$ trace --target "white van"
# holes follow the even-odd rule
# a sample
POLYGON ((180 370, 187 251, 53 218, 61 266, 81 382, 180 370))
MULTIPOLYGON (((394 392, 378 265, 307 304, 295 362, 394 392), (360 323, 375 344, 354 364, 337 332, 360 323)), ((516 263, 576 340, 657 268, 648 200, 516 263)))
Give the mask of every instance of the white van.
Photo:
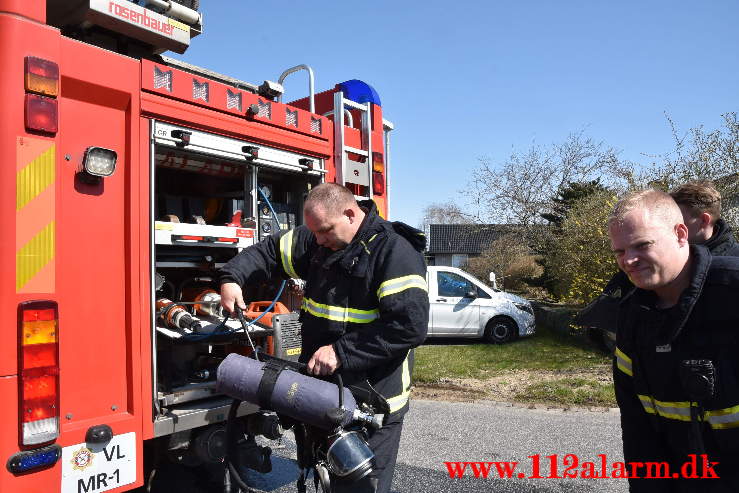
POLYGON ((489 342, 502 343, 520 337, 532 335, 535 331, 535 319, 532 306, 528 300, 515 295, 491 288, 470 274, 458 268, 443 266, 429 266, 427 272, 427 281, 429 290, 430 310, 428 337, 465 337, 482 338, 489 342))

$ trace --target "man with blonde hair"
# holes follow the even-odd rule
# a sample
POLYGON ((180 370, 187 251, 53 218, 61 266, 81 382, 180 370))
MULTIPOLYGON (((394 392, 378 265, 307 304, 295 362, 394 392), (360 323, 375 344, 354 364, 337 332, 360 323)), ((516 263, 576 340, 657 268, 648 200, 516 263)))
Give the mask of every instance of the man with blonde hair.
POLYGON ((705 246, 688 244, 689 234, 679 207, 667 193, 649 189, 628 195, 616 204, 608 223, 610 241, 618 265, 635 287, 633 293, 620 302, 617 337, 613 371, 616 396, 620 411, 625 462, 630 463, 630 491, 635 492, 720 492, 739 491, 739 313, 732 309, 739 296, 739 257, 713 257, 705 246), (646 463, 659 463, 659 479, 651 468, 646 463))
MULTIPOLYGON (((683 217, 683 222, 688 229, 688 243, 704 244, 714 256, 739 256, 739 245, 736 241, 732 231, 721 217, 721 196, 711 181, 690 181, 674 189, 670 194, 679 207, 683 217)), ((578 314, 578 323, 585 326, 598 328, 615 334, 618 306, 621 300, 634 290, 634 286, 623 272, 619 271, 608 283, 601 294, 578 314)), ((612 340, 612 335, 607 340, 612 340)))

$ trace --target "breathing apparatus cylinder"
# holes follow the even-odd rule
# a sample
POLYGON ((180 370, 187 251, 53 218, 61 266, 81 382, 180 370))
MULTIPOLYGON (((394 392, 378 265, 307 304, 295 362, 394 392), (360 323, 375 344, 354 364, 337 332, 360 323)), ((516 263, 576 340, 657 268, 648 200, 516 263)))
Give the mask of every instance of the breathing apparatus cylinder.
POLYGON ((343 406, 345 411, 338 422, 329 412, 339 407, 339 390, 336 384, 301 374, 289 368, 276 368, 273 361, 265 363, 233 353, 225 358, 218 368, 216 391, 236 399, 252 403, 323 430, 332 430, 338 426, 345 427, 353 421, 354 412, 357 408, 356 400, 348 389, 343 388, 343 406))

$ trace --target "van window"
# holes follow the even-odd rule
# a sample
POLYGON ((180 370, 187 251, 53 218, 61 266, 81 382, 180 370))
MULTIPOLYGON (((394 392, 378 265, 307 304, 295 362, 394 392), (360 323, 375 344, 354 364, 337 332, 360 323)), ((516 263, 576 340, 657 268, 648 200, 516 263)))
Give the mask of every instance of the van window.
POLYGON ((485 291, 482 288, 478 287, 477 286, 477 290, 478 298, 485 299, 491 299, 491 296, 485 291))
POLYGON ((472 291, 477 291, 476 287, 468 280, 454 273, 441 271, 437 271, 437 281, 438 295, 448 297, 464 297, 467 292, 472 291))

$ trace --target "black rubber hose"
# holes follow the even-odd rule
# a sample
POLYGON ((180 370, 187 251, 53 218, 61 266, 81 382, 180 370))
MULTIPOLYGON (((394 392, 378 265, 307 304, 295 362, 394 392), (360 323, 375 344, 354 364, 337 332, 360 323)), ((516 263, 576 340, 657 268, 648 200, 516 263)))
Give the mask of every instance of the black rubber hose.
POLYGON ((232 458, 236 456, 236 452, 237 440, 235 430, 236 415, 239 407, 242 401, 235 399, 232 403, 230 407, 226 423, 226 432, 227 446, 225 460, 231 474, 231 479, 240 489, 246 493, 252 491, 242 479, 237 469, 232 462, 232 458))
POLYGON ((343 410, 344 408, 343 384, 343 382, 342 378, 340 374, 336 373, 335 375, 337 379, 337 384, 339 392, 339 408, 343 410))

